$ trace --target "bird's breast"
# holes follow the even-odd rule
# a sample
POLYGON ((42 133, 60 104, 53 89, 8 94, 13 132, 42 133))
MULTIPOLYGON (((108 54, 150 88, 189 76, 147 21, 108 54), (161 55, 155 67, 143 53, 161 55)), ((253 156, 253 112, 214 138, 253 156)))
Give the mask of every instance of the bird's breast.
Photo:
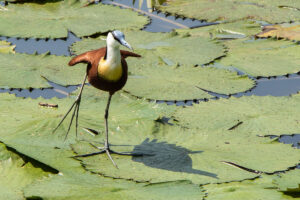
POLYGON ((105 61, 102 57, 98 65, 98 76, 99 76, 104 79, 110 81, 118 81, 122 76, 122 66, 121 61, 110 62, 106 60, 105 61))

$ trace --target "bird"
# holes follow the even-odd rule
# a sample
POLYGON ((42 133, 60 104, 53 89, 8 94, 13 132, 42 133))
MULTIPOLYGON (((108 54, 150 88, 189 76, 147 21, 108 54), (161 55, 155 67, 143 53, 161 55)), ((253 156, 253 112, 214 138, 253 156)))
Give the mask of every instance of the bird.
POLYGON ((122 45, 133 51, 133 49, 129 43, 125 39, 125 34, 118 30, 113 30, 107 34, 106 42, 106 46, 99 49, 89 51, 76 56, 69 61, 68 65, 73 66, 79 63, 87 63, 87 69, 78 95, 76 99, 70 108, 53 131, 54 133, 62 123, 73 108, 74 109, 68 129, 65 137, 65 141, 70 130, 75 114, 76 116, 76 138, 77 136, 78 121, 79 109, 83 89, 87 78, 90 84, 94 87, 100 90, 108 92, 108 99, 105 111, 104 119, 105 121, 105 140, 104 147, 96 147, 95 145, 91 144, 93 146, 100 150, 100 151, 92 153, 73 156, 76 157, 85 157, 99 154, 106 153, 112 162, 115 167, 118 168, 111 156, 111 154, 125 155, 136 156, 141 156, 141 154, 133 153, 121 153, 111 150, 108 137, 108 118, 109 110, 111 99, 114 93, 122 89, 127 82, 128 72, 128 67, 125 59, 128 57, 141 57, 141 55, 128 51, 120 50, 120 46, 122 45))

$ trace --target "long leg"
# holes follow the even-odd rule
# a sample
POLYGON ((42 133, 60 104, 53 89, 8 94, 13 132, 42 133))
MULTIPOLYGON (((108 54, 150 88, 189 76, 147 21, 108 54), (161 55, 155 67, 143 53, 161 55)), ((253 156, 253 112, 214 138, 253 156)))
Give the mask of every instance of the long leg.
POLYGON ((81 86, 79 94, 74 102, 70 108, 64 116, 58 125, 53 131, 53 134, 56 131, 63 122, 73 108, 75 106, 71 119, 66 135, 65 138, 65 141, 67 137, 71 127, 75 114, 76 114, 76 138, 77 136, 78 120, 79 111, 79 107, 80 105, 82 92, 87 78, 87 74, 85 74, 85 76, 81 86))
POLYGON ((108 120, 109 108, 112 96, 113 95, 109 93, 109 95, 107 105, 105 111, 105 116, 104 114, 105 122, 105 135, 106 133, 105 142, 105 148, 108 149, 109 149, 108 133, 108 120))
POLYGON ((87 154, 78 155, 74 156, 75 158, 78 157, 86 157, 101 154, 106 153, 112 162, 115 167, 118 168, 118 167, 114 161, 111 156, 111 154, 123 155, 132 156, 142 156, 146 154, 138 153, 133 153, 127 152, 121 153, 111 150, 109 145, 108 132, 108 120, 109 108, 112 96, 113 95, 109 93, 109 95, 104 117, 105 119, 105 144, 103 148, 100 148, 90 143, 92 146, 100 150, 101 151, 87 154))

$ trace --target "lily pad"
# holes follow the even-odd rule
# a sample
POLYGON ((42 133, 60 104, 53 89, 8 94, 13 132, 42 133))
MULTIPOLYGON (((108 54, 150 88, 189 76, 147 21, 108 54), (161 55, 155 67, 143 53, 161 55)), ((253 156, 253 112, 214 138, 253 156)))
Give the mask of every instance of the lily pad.
POLYGON ((153 57, 146 55, 144 55, 143 59, 137 60, 130 60, 129 63, 131 76, 130 74, 128 82, 123 89, 136 96, 159 100, 175 100, 198 99, 213 97, 199 88, 220 93, 229 94, 235 93, 248 90, 254 86, 254 81, 245 76, 240 76, 235 72, 231 72, 227 70, 210 67, 198 67, 186 66, 174 67, 163 64, 148 64, 143 61, 145 59, 150 59, 153 57))
MULTIPOLYGON (((129 157, 112 155, 119 168, 119 170, 111 166, 112 164, 108 157, 104 155, 82 158, 80 158, 86 169, 94 173, 98 173, 105 176, 133 180, 140 182, 148 182, 152 183, 182 180, 188 180, 196 184, 219 183, 242 180, 256 177, 258 175, 236 167, 225 165, 222 161, 232 162, 251 169, 268 172, 273 172, 279 170, 284 170, 293 165, 299 162, 299 150, 291 148, 287 145, 276 142, 268 138, 261 138, 254 136, 250 136, 236 132, 207 131, 198 129, 180 128, 176 126, 156 125, 149 131, 143 131, 134 125, 126 134, 114 135, 111 141, 113 150, 121 152, 128 151, 146 154, 141 157, 129 157), (122 146, 125 144, 132 144, 135 146, 122 146)), ((79 154, 83 154, 98 151, 87 143, 78 143, 73 145, 74 150, 79 154)), ((101 146, 101 144, 96 143, 96 145, 101 146)))
POLYGON ((283 2, 279 0, 263 0, 265 1, 255 0, 240 1, 232 0, 215 1, 205 0, 191 0, 187 1, 183 0, 170 0, 166 5, 156 6, 156 8, 164 12, 180 15, 191 18, 195 18, 201 20, 206 20, 210 22, 217 21, 235 21, 243 19, 253 19, 257 20, 266 21, 270 23, 276 23, 294 21, 299 21, 300 17, 299 9, 300 5, 299 1, 289 0, 283 2))
MULTIPOLYGON (((57 126, 62 117, 75 99, 74 98, 45 100, 40 98, 34 100, 30 99, 20 99, 8 94, 1 94, 0 104, 5 106, 0 107, 1 115, 0 113, 2 127, 7 127, 0 132, 0 140, 9 146, 24 154, 41 162, 61 172, 67 173, 71 167, 73 172, 76 170, 83 171, 79 162, 71 158, 74 154, 72 150, 68 145, 75 142, 75 131, 73 126, 69 135, 69 139, 64 143, 65 134, 67 130, 70 118, 69 116, 58 130, 52 135, 53 129, 57 126), (57 109, 49 108, 38 106, 39 102, 45 102, 59 105, 57 109)), ((119 134, 121 130, 126 132, 127 128, 134 126, 148 128, 148 126, 144 127, 142 123, 151 122, 161 117, 160 115, 168 115, 173 112, 174 106, 158 105, 153 103, 149 103, 143 100, 134 100, 119 94, 115 94, 112 99, 110 115, 109 120, 110 134, 113 135, 119 134)), ((106 106, 107 94, 87 86, 84 90, 81 105, 79 121, 79 130, 83 127, 91 128, 98 131, 102 134, 104 130, 104 111, 106 106)), ((81 138, 91 139, 83 131, 80 131, 81 138)))
POLYGON ((256 35, 256 36, 261 38, 272 37, 279 39, 280 38, 284 38, 290 40, 295 40, 299 41, 300 39, 300 23, 298 22, 294 23, 287 23, 274 25, 266 26, 264 27, 262 32, 256 35))
POLYGON ((272 175, 271 177, 267 176, 263 176, 254 180, 247 180, 240 182, 236 182, 220 184, 215 184, 205 185, 204 188, 207 193, 207 200, 227 200, 240 199, 249 200, 258 199, 271 200, 294 199, 290 198, 279 191, 278 191, 276 186, 273 182, 272 175))
POLYGON ((30 162, 26 162, 20 157, 18 155, 8 151, 3 143, 0 143, 0 198, 10 200, 22 199, 24 198, 22 190, 27 186, 31 184, 36 180, 39 180, 49 175, 41 169, 33 166, 30 162))
MULTIPOLYGON (((136 50, 143 57, 139 59, 128 59, 129 73, 129 79, 124 89, 134 95, 151 99, 166 100, 181 100, 201 98, 208 98, 212 96, 199 89, 199 88, 227 94, 243 91, 250 89, 254 84, 252 80, 245 76, 239 76, 235 73, 224 70, 220 70, 212 68, 192 67, 207 63, 220 56, 224 55, 224 49, 220 44, 212 41, 208 37, 188 36, 186 34, 168 33, 150 33, 138 31, 125 33, 127 39, 136 50)), ((72 45, 72 50, 77 54, 93 49, 99 48, 101 46, 105 46, 105 41, 99 39, 85 39, 72 45)))
POLYGON ((279 187, 280 191, 282 191, 288 194, 289 193, 298 193, 298 197, 300 194, 300 170, 298 169, 294 169, 296 170, 289 171, 283 174, 281 174, 277 177, 275 178, 275 182, 279 187))
POLYGON ((0 41, 0 53, 15 53, 14 49, 15 47, 15 45, 11 45, 11 43, 4 41, 0 41))
MULTIPOLYGON (((6 143, 24 154, 49 166, 59 171, 59 175, 54 175, 49 178, 45 178, 29 186, 25 189, 24 193, 27 198, 60 199, 64 199, 72 197, 76 199, 114 199, 122 197, 122 199, 131 199, 135 198, 144 199, 149 199, 149 197, 156 199, 196 199, 204 195, 202 191, 198 186, 186 181, 171 182, 154 185, 147 183, 143 183, 139 184, 128 180, 117 180, 110 178, 106 178, 86 172, 79 161, 71 158, 74 154, 68 144, 76 142, 73 127, 67 142, 63 141, 67 126, 67 122, 53 134, 51 133, 68 107, 70 106, 74 98, 46 100, 48 103, 58 104, 58 109, 47 108, 38 106, 39 101, 46 101, 42 99, 21 99, 8 94, 0 94, 1 104, 6 106, 0 108, 1 112, 1 124, 7 128, 0 132, 0 140, 6 143), (16 115, 10 115, 12 111, 16 115)), ((111 110, 109 117, 110 134, 111 138, 124 133, 133 126, 141 130, 148 131, 155 127, 147 125, 152 123, 162 115, 169 115, 173 112, 174 106, 159 105, 141 100, 133 100, 121 94, 115 94, 112 99, 111 110)), ((80 113, 79 126, 91 128, 100 132, 101 136, 95 139, 100 142, 104 130, 102 116, 103 116, 107 95, 104 93, 87 86, 84 90, 80 113)), ((80 130, 80 139, 94 139, 80 130)))
MULTIPOLYGON (((185 34, 178 34, 177 32, 165 33, 153 33, 142 31, 125 31, 126 40, 130 43, 137 53, 150 52, 164 60, 170 65, 200 65, 208 63, 217 58, 221 56, 225 55, 225 50, 222 44, 213 41, 206 37, 189 36, 185 34)), ((100 38, 94 39, 89 38, 77 42, 72 45, 71 49, 75 54, 79 54, 89 50, 95 49, 106 46, 106 42, 100 38)), ((155 62, 158 58, 152 58, 152 60, 148 60, 144 62, 155 62)))
POLYGON ((20 4, 10 4, 5 7, 6 10, 0 10, 0 35, 15 37, 24 37, 26 38, 30 37, 41 38, 60 38, 67 37, 68 31, 71 31, 79 37, 90 35, 97 33, 103 33, 115 29, 139 29, 149 22, 147 18, 127 9, 122 9, 108 5, 98 4, 94 4, 83 8, 79 0, 74 1, 67 0, 69 1, 53 1, 40 4, 35 2, 20 4))
POLYGON ((228 99, 220 99, 216 101, 213 100, 208 102, 201 102, 197 105, 183 109, 178 110, 174 116, 176 120, 180 121, 181 126, 200 129, 199 130, 210 132, 215 130, 235 132, 242 134, 257 136, 291 134, 300 132, 299 122, 300 114, 300 94, 297 94, 290 97, 275 97, 267 96, 263 97, 253 96, 246 96, 238 98, 232 97, 228 99))
POLYGON ((278 41, 270 39, 266 39, 262 40, 242 40, 228 41, 225 43, 229 50, 227 56, 221 59, 220 63, 225 66, 231 66, 235 67, 248 74, 254 76, 269 76, 284 75, 290 73, 295 73, 300 71, 300 65, 299 67, 300 59, 299 55, 300 51, 300 46, 292 42, 288 41, 278 41))
POLYGON ((167 183, 153 184, 137 183, 130 181, 107 178, 85 172, 86 173, 61 176, 57 176, 57 175, 31 185, 26 188, 24 193, 27 198, 34 197, 38 197, 44 199, 51 199, 55 200, 59 199, 96 200, 109 200, 122 199, 126 200, 139 199, 156 199, 161 200, 170 199, 179 200, 183 199, 190 200, 195 200, 205 196, 201 189, 197 186, 185 181, 171 182, 167 183))
POLYGON ((81 66, 70 68, 67 64, 70 59, 69 57, 49 55, 48 54, 40 55, 33 55, 21 54, 17 53, 15 54, 0 54, 0 87, 21 88, 30 88, 49 87, 49 85, 43 77, 45 77, 50 80, 56 83, 63 85, 78 84, 82 82, 83 77, 85 73, 86 67, 81 66))
POLYGON ((222 23, 210 26, 200 27, 201 28, 185 29, 181 29, 175 30, 181 34, 188 34, 192 36, 197 36, 208 37, 212 39, 219 39, 223 40, 230 39, 236 39, 245 38, 256 34, 260 32, 261 30, 261 26, 257 22, 248 20, 241 20, 243 21, 239 21, 227 23, 222 23))

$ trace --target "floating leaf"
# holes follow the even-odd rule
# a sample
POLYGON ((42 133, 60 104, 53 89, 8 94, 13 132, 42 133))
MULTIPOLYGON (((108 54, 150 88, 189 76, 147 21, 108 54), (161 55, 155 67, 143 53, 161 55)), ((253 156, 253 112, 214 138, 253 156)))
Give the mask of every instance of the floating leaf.
MULTIPOLYGON (((0 141, 4 142, 9 146, 14 148, 18 151, 64 173, 68 173, 69 169, 81 171, 81 166, 79 162, 71 158, 74 154, 68 144, 74 143, 75 131, 73 127, 66 143, 64 139, 70 118, 69 116, 59 129, 53 135, 52 132, 57 125, 64 114, 75 99, 74 98, 60 99, 55 98, 47 101, 47 103, 58 104, 58 109, 41 107, 37 104, 41 101, 45 101, 40 98, 35 100, 29 99, 18 99, 13 95, 1 94, 0 105, 6 105, 0 108, 0 116, 2 125, 7 127, 0 132, 0 141)), ((110 134, 115 135, 127 130, 134 125, 138 127, 143 126, 146 130, 153 127, 149 126, 144 127, 143 124, 148 121, 152 122, 157 119, 162 115, 168 115, 173 112, 174 106, 159 105, 141 100, 133 100, 127 97, 120 96, 120 94, 115 94, 112 99, 109 121, 110 134)), ((85 127, 100 131, 101 135, 104 131, 104 120, 103 116, 107 100, 107 94, 85 85, 80 109, 79 128, 85 127)), ((89 139, 88 135, 80 131, 81 137, 89 139)))
MULTIPOLYGON (((73 197, 76 199, 114 199, 118 198, 127 199, 137 198, 142 199, 149 199, 149 197, 156 199, 196 199, 204 195, 199 187, 186 181, 171 182, 154 185, 146 183, 140 184, 126 180, 117 180, 90 174, 84 171, 79 161, 71 158, 74 154, 67 144, 74 143, 74 129, 72 128, 67 142, 63 142, 63 138, 67 127, 67 122, 53 135, 51 133, 68 107, 74 99, 52 99, 47 101, 58 104, 58 109, 46 108, 37 106, 40 99, 33 100, 31 99, 20 99, 8 94, 1 94, 0 99, 1 105, 7 105, 0 108, 1 122, 6 128, 0 132, 0 140, 5 141, 8 145, 29 156, 61 172, 59 174, 37 182, 27 187, 24 194, 28 198, 40 198, 61 199, 73 197), (11 115, 12 112, 16 114, 11 115)), ((129 130, 133 126, 139 130, 150 131, 154 127, 148 125, 151 124, 163 114, 168 115, 174 108, 173 106, 159 105, 139 100, 133 100, 125 96, 119 94, 115 94, 112 99, 111 111, 109 117, 110 136, 112 138, 129 130)), ((107 95, 87 86, 84 90, 81 106, 79 123, 80 127, 89 127, 100 132, 102 138, 104 130, 102 118, 106 104, 107 95)), ((87 139, 92 140, 89 136, 80 131, 80 139, 87 139)), ((96 141, 101 141, 99 137, 96 141)), ((108 164, 112 167, 111 163, 108 164)), ((137 137, 143 137, 143 135, 137 137)))
POLYGON ((288 197, 283 195, 282 193, 276 190, 276 186, 273 182, 272 177, 266 176, 261 176, 263 177, 253 180, 247 180, 240 182, 236 182, 220 184, 215 184, 205 185, 204 188, 207 193, 207 200, 230 200, 237 199, 250 200, 257 199, 272 200, 276 200, 289 199, 288 197))
POLYGON ((84 77, 86 67, 81 66, 70 68, 72 67, 68 67, 69 57, 49 55, 46 54, 42 55, 33 55, 21 54, 18 53, 14 54, 0 54, 0 72, 1 76, 0 81, 0 87, 4 87, 7 86, 11 88, 27 88, 31 87, 35 88, 42 87, 49 87, 49 85, 43 77, 45 77, 54 82, 62 85, 79 84, 84 77))
POLYGON ((288 23, 273 25, 268 26, 264 26, 263 31, 255 36, 263 38, 268 37, 274 37, 278 39, 279 38, 283 38, 291 40, 295 40, 299 41, 300 39, 300 23, 296 22, 298 23, 288 23))
POLYGON ((213 100, 205 103, 200 102, 199 105, 178 110, 175 116, 175 119, 179 120, 181 125, 185 127, 196 128, 200 130, 209 132, 214 131, 217 129, 224 131, 231 129, 231 132, 236 132, 244 135, 279 135, 283 134, 296 133, 300 132, 299 122, 300 114, 300 95, 298 94, 291 97, 275 97, 267 96, 263 97, 253 96, 246 96, 238 98, 232 97, 228 99, 220 99, 216 101, 213 100))
POLYGON ((288 0, 283 2, 279 0, 249 0, 245 1, 227 0, 220 1, 200 0, 191 0, 187 1, 183 0, 169 0, 167 5, 157 6, 156 8, 164 12, 180 15, 191 18, 195 18, 200 20, 215 21, 235 21, 243 19, 252 19, 266 21, 270 23, 276 23, 292 21, 299 21, 300 17, 299 9, 300 5, 299 1, 292 0, 288 0))
MULTIPOLYGON (((257 177, 257 173, 252 173, 242 169, 224 164, 222 161, 232 162, 251 169, 260 171, 271 172, 279 170, 284 170, 291 166, 296 164, 299 160, 299 150, 291 148, 287 145, 282 144, 278 142, 273 142, 268 138, 262 138, 254 136, 249 136, 238 132, 222 131, 212 131, 208 132, 200 129, 196 130, 187 128, 181 129, 176 126, 161 126, 152 127, 152 131, 144 131, 136 126, 133 126, 130 130, 123 134, 114 135, 111 140, 113 150, 121 152, 129 152, 142 153, 147 154, 141 157, 131 157, 112 155, 120 170, 112 167, 112 163, 106 155, 102 155, 83 158, 80 158, 87 170, 106 176, 134 180, 140 182, 151 182, 151 183, 182 180, 189 180, 196 184, 218 183, 242 180, 257 177), (135 146, 125 146, 132 143, 135 146)), ((87 143, 79 143, 72 146, 79 155, 98 151, 87 143)), ((101 146, 101 144, 96 143, 96 145, 101 146)))
POLYGON ((11 45, 11 43, 4 41, 0 41, 0 53, 15 53, 14 49, 15 47, 15 45, 11 45))
MULTIPOLYGON (((207 63, 218 57, 223 55, 224 49, 220 44, 216 43, 205 37, 191 36, 185 36, 185 34, 169 33, 149 33, 140 31, 138 32, 131 32, 125 33, 126 38, 141 56, 143 57, 139 59, 128 59, 129 73, 129 80, 124 89, 134 95, 151 99, 168 100, 181 100, 201 98, 209 98, 211 96, 198 88, 202 88, 217 92, 229 94, 247 90, 253 86, 253 81, 244 76, 239 76, 235 73, 224 70, 220 70, 211 68, 193 67, 195 65, 199 65, 207 63)), ((77 54, 93 49, 99 48, 101 46, 105 46, 105 42, 100 39, 85 39, 72 45, 72 49, 77 54)))
POLYGON ((171 182, 167 183, 153 184, 137 183, 130 181, 106 178, 86 172, 81 174, 75 174, 63 176, 55 176, 35 183, 25 189, 25 195, 27 198, 34 197, 39 197, 43 199, 65 199, 88 200, 92 199, 95 200, 108 200, 121 199, 125 200, 140 199, 155 199, 162 200, 169 199, 180 200, 184 199, 189 200, 195 200, 204 196, 204 194, 198 186, 194 185, 189 182, 185 181, 171 182))
POLYGON ((294 169, 296 170, 289 171, 283 174, 280 174, 279 176, 275 178, 275 182, 279 187, 280 191, 282 191, 288 194, 289 193, 298 193, 298 197, 300 193, 300 170, 298 169, 294 169))
POLYGON ((127 9, 122 9, 108 5, 96 4, 85 7, 81 6, 80 1, 53 1, 40 4, 38 3, 10 4, 4 8, 9 9, 6 11, 0 12, 0 35, 15 37, 56 38, 68 37, 67 36, 68 31, 71 31, 79 37, 106 32, 115 29, 137 29, 141 28, 148 23, 148 19, 144 16, 140 16, 136 13, 127 9))
POLYGON ((239 21, 228 23, 221 23, 216 25, 190 29, 178 29, 177 31, 181 34, 189 34, 192 36, 196 36, 209 37, 212 39, 236 39, 243 38, 254 35, 261 31, 261 26, 257 23, 255 21, 251 21, 247 20, 248 21, 239 21))
POLYGON ((123 89, 134 95, 151 99, 164 100, 182 100, 191 99, 210 98, 210 95, 199 88, 201 88, 215 92, 229 94, 247 90, 254 86, 254 82, 246 76, 240 76, 235 72, 231 72, 227 70, 205 67, 199 67, 185 66, 175 67, 164 65, 145 63, 143 59, 152 59, 153 57, 146 55, 141 60, 130 60, 129 63, 131 75, 130 74, 128 82, 123 89))
POLYGON ((263 40, 243 40, 227 41, 226 44, 229 49, 227 56, 221 59, 220 63, 225 66, 232 66, 237 68, 244 72, 253 76, 269 76, 284 75, 290 73, 295 73, 300 71, 300 65, 299 67, 300 59, 299 55, 300 51, 300 46, 296 44, 289 41, 277 41, 269 39, 263 40))
POLYGON ((48 174, 41 169, 34 167, 30 162, 26 162, 19 156, 8 151, 3 143, 0 143, 0 198, 8 200, 24 199, 22 189, 29 185, 36 180, 42 179, 44 177, 48 174))
MULTIPOLYGON (((126 40, 130 43, 137 53, 150 52, 159 57, 163 60, 168 60, 167 63, 171 65, 200 65, 208 63, 217 58, 224 55, 224 47, 220 44, 213 41, 206 37, 201 37, 193 36, 189 37, 184 34, 178 34, 177 32, 165 33, 153 33, 142 31, 125 31, 126 40)), ((79 54, 89 50, 95 49, 106 46, 105 41, 101 40, 100 38, 94 39, 89 38, 75 43, 72 45, 71 49, 74 53, 79 54)), ((144 62, 148 62, 155 62, 158 58, 153 58, 144 62)))

